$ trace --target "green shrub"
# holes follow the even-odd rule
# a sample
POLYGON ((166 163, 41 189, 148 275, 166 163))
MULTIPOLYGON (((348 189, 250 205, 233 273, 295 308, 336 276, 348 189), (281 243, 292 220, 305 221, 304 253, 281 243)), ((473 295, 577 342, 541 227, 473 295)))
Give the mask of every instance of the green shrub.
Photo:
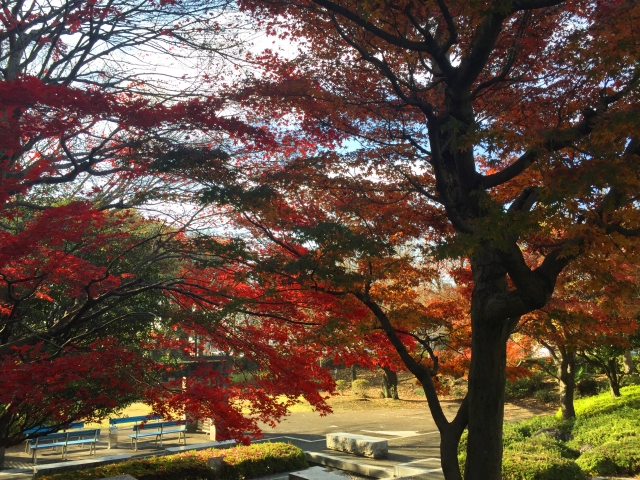
MULTIPOLYGON (((512 443, 511 449, 505 449, 503 455, 502 480, 585 480, 585 475, 573 459, 580 453, 569 449, 561 443, 543 436, 531 438, 524 441, 512 443)), ((460 452, 458 456, 459 463, 462 471, 466 458, 466 452, 460 452)))
POLYGON ((636 410, 640 410, 640 386, 629 386, 621 389, 621 397, 613 399, 609 394, 601 394, 593 397, 578 399, 574 404, 577 417, 590 417, 615 412, 628 407, 636 410))
POLYGON ((584 397, 589 396, 597 395, 599 391, 599 384, 595 378, 584 378, 576 383, 576 387, 580 395, 584 397))
POLYGON ((615 441, 606 443, 585 452, 576 461, 583 471, 592 476, 601 475, 614 475, 618 474, 627 475, 634 475, 640 472, 640 438, 636 437, 628 437, 615 441))
POLYGON ((557 398, 556 394, 552 391, 545 389, 539 389, 541 390, 536 390, 534 393, 534 398, 539 401, 545 403, 550 403, 556 400, 557 398))
POLYGON ((343 392, 347 390, 348 388, 348 382, 345 380, 340 379, 342 380, 336 380, 336 390, 339 392, 343 392))
POLYGON ((530 377, 525 377, 516 379, 512 381, 507 380, 505 387, 505 398, 508 400, 526 397, 541 389, 544 381, 545 375, 541 372, 534 372, 530 377))
POLYGON ((530 437, 542 428, 555 428, 567 433, 571 432, 573 422, 552 416, 538 416, 526 420, 515 423, 506 423, 503 427, 503 442, 505 449, 510 448, 510 444, 522 441, 530 437))
POLYGON ((575 423, 575 427, 573 431, 574 438, 569 442, 573 447, 578 448, 584 445, 598 446, 612 441, 616 441, 622 438, 637 436, 640 429, 640 418, 627 418, 619 416, 614 413, 598 417, 584 418, 578 418, 575 423))
POLYGON ((624 376, 621 381, 621 385, 624 386, 635 386, 640 385, 640 375, 636 374, 632 374, 630 375, 624 376))
POLYGON ((418 388, 414 390, 414 394, 422 397, 425 396, 425 392, 423 388, 418 388))
MULTIPOLYGON (((637 475, 640 471, 640 385, 622 388, 620 398, 613 398, 606 392, 597 396, 576 400, 575 407, 578 416, 575 421, 565 420, 558 416, 539 416, 516 423, 508 423, 503 425, 503 480, 575 480, 584 479, 586 475, 637 475), (571 434, 575 437, 566 443, 543 435, 532 436, 542 428, 554 428, 571 434), (580 454, 579 449, 587 444, 594 448, 580 454)), ((462 435, 458 450, 460 465, 464 465, 466 455, 467 431, 462 435)))
POLYGON ((564 442, 556 440, 545 435, 538 435, 540 436, 530 437, 523 441, 512 443, 504 450, 515 453, 524 453, 536 455, 554 455, 569 459, 575 459, 580 456, 580 452, 567 446, 564 442))
POLYGON ((219 479, 224 480, 238 480, 246 478, 254 478, 276 473, 307 468, 306 456, 302 450, 292 445, 283 443, 264 443, 235 448, 226 450, 223 459, 224 465, 219 479))
POLYGON ((638 412, 640 408, 640 387, 636 386, 622 388, 620 398, 613 398, 607 393, 579 400, 575 402, 577 418, 574 425, 573 432, 574 438, 569 444, 577 449, 586 444, 594 447, 626 437, 637 437, 640 431, 640 416, 638 412))
POLYGON ((353 381, 351 385, 353 393, 358 396, 365 397, 370 385, 369 381, 365 379, 359 379, 353 381))
POLYGON ((535 453, 519 452, 514 450, 504 451, 502 470, 502 480, 585 480, 585 475, 575 461, 565 458, 554 452, 543 452, 535 453))
POLYGON ((129 474, 139 480, 238 480, 246 478, 253 478, 271 474, 304 468, 308 467, 304 452, 293 445, 282 443, 263 443, 247 446, 241 446, 225 450, 205 450, 184 452, 174 455, 135 460, 83 470, 69 472, 43 477, 42 480, 93 480, 100 478, 129 474), (214 472, 208 468, 208 460, 215 457, 223 457, 223 466, 220 471, 214 472))

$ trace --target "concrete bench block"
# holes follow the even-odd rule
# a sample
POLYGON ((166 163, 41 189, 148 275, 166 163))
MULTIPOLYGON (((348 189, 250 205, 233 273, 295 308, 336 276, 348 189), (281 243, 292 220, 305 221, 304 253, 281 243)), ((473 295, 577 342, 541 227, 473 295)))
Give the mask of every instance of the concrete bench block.
POLYGON ((117 463, 131 459, 131 455, 125 454, 120 455, 115 455, 83 460, 61 462, 57 463, 34 466, 34 479, 47 475, 69 471, 85 469, 109 464, 113 463, 117 463))
POLYGON ((354 473, 363 476, 381 479, 392 478, 394 475, 393 469, 383 467, 354 461, 346 458, 328 455, 323 453, 306 451, 305 456, 309 462, 315 463, 354 473))
POLYGON ((340 451, 373 458, 385 458, 388 454, 388 443, 386 439, 368 436, 339 432, 326 435, 326 445, 328 449, 340 451))
POLYGON ((171 453, 175 453, 187 451, 199 450, 217 448, 228 448, 232 447, 236 445, 236 440, 225 440, 227 441, 210 442, 185 446, 166 448, 164 452, 171 453))
POLYGON ((289 480, 343 480, 346 478, 344 477, 331 472, 326 471, 323 467, 317 466, 303 470, 289 473, 289 480))

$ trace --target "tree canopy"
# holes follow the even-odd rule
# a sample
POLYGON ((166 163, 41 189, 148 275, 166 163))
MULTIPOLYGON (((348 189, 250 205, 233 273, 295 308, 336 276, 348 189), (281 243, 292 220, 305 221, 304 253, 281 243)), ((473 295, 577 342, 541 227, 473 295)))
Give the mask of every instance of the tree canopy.
MULTIPOLYGON (((503 409, 509 338, 522 321, 542 324, 544 317, 535 314, 576 271, 592 270, 589 288, 595 292, 607 287, 606 265, 614 256, 621 264, 638 265, 640 158, 638 4, 628 0, 400 1, 304 0, 293 2, 241 0, 239 7, 268 32, 290 42, 296 51, 250 53, 251 69, 232 78, 203 63, 195 88, 162 82, 164 71, 131 74, 126 58, 153 50, 170 58, 225 58, 238 68, 240 55, 218 47, 232 45, 220 6, 197 2, 64 2, 55 7, 14 1, 4 14, 3 78, 0 87, 3 175, 1 192, 4 312, 0 334, 8 366, 23 348, 42 349, 40 339, 64 317, 38 316, 39 325, 26 325, 15 304, 24 301, 14 287, 28 288, 29 301, 56 301, 50 283, 71 292, 75 281, 81 305, 134 286, 168 297, 182 332, 206 337, 227 351, 240 352, 273 377, 256 375, 250 391, 233 390, 226 377, 209 369, 208 380, 168 398, 155 395, 154 406, 206 403, 205 386, 220 388, 224 415, 218 414, 229 435, 253 428, 228 399, 250 398, 260 419, 276 419, 300 393, 326 412, 319 388, 331 389, 331 380, 313 359, 332 355, 409 369, 422 385, 441 436, 441 461, 446 480, 462 478, 456 450, 464 428, 469 430, 464 478, 500 479, 503 409), (169 228, 166 242, 153 235, 136 245, 123 218, 105 211, 142 204, 153 198, 200 202, 215 221, 204 229, 169 228), (438 401, 438 372, 468 372, 469 391, 454 419, 447 419, 438 401), (52 185, 77 185, 70 195, 55 194, 52 185), (109 259, 106 244, 122 249, 109 259), (288 396, 285 403, 273 402, 278 391, 288 396), (306 379, 291 367, 305 364, 306 379), (121 225, 99 232, 116 217, 121 225)), ((153 338, 164 348, 178 340, 168 335, 153 338)))

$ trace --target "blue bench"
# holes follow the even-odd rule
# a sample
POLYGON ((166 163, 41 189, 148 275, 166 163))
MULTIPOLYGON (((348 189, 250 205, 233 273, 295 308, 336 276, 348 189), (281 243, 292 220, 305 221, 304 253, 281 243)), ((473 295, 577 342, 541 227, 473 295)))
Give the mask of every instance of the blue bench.
POLYGON ((131 443, 132 448, 137 452, 137 448, 139 439, 147 437, 155 437, 156 447, 158 446, 158 440, 159 442, 159 446, 162 447, 163 436, 177 433, 179 442, 184 439, 184 445, 186 445, 186 420, 177 420, 175 421, 169 421, 145 423, 140 424, 133 427, 134 434, 130 435, 131 443))
POLYGON ((29 445, 29 449, 33 455, 33 464, 37 465, 37 451, 46 448, 53 448, 62 447, 62 459, 66 459, 67 455, 68 447, 72 445, 89 445, 91 454, 95 455, 96 448, 96 444, 100 435, 100 429, 93 429, 89 430, 77 430, 55 433, 35 438, 33 444, 29 445))
MULTIPOLYGON (((28 436, 36 434, 43 434, 46 436, 57 433, 62 429, 45 426, 40 426, 38 427, 32 428, 24 431, 23 433, 28 436)), ((64 432, 75 429, 80 429, 84 428, 84 423, 79 422, 77 423, 72 423, 64 427, 62 430, 64 432)), ((25 441, 25 453, 29 453, 30 445, 35 443, 36 439, 32 438, 25 441)), ((44 437, 40 436, 42 442, 44 437)))
POLYGON ((112 429, 113 426, 117 429, 118 425, 135 423, 133 424, 139 424, 143 422, 147 422, 151 420, 158 420, 162 418, 160 415, 149 415, 145 416, 137 416, 121 418, 110 418, 109 421, 110 428, 109 443, 108 447, 110 450, 113 446, 111 437, 112 429))

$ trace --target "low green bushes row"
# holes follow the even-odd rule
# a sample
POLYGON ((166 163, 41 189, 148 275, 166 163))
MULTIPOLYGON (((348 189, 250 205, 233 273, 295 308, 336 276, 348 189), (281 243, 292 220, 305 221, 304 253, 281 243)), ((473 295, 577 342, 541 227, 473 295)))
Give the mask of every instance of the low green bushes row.
MULTIPOLYGON (((541 416, 516 423, 505 424, 503 428, 503 480, 583 480, 589 476, 616 475, 632 476, 640 473, 640 386, 630 386, 622 389, 620 398, 612 399, 609 393, 577 400, 575 406, 577 417, 575 421, 564 420, 557 416, 541 416), (551 429, 555 437, 562 437, 567 441, 551 438, 546 435, 533 435, 542 429, 551 429)), ((459 447, 459 462, 464 466, 467 436, 464 432, 459 447)))
POLYGON ((284 443, 261 443, 248 446, 241 446, 224 450, 213 449, 196 451, 190 451, 167 456, 153 457, 97 467, 91 469, 68 472, 41 477, 41 480, 93 480, 100 478, 129 474, 139 480, 237 480, 248 479, 276 473, 302 469, 308 466, 304 452, 295 446, 284 443), (208 467, 209 459, 222 457, 222 467, 218 470, 213 470, 208 467))
POLYGON ((640 438, 636 437, 629 437, 605 443, 583 453, 576 461, 577 465, 584 471, 590 475, 634 475, 640 472, 640 438))

